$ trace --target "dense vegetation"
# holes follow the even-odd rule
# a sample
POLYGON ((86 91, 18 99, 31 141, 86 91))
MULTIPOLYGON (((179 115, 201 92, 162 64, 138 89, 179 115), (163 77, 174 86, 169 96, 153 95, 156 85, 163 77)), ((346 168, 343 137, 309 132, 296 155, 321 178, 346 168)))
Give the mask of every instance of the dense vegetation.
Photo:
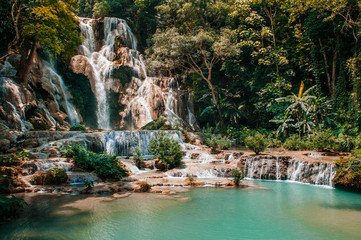
MULTIPOLYGON (((226 134, 242 145, 247 135, 255 135, 248 129, 256 129, 270 140, 269 145, 279 146, 284 145, 291 149, 314 149, 350 151, 358 146, 361 123, 361 45, 359 40, 361 36, 361 2, 354 0, 331 1, 327 0, 251 0, 247 1, 231 0, 168 0, 64 0, 28 1, 13 0, 0 2, 0 31, 12 34, 1 34, 2 45, 1 54, 17 52, 22 53, 25 66, 30 59, 32 51, 27 51, 37 44, 49 51, 61 55, 65 60, 75 51, 80 39, 76 23, 75 15, 85 17, 119 17, 128 21, 139 41, 139 49, 146 54, 148 66, 152 68, 152 73, 176 77, 194 94, 196 116, 202 128, 212 127, 214 133, 226 134), (309 144, 309 140, 318 137, 324 138, 320 132, 326 129, 331 141, 309 144)), ((147 129, 166 127, 163 120, 147 125, 147 129)), ((26 68, 19 78, 26 76, 26 68)))
POLYGON ((128 175, 128 173, 125 169, 122 163, 119 161, 117 156, 104 153, 95 153, 87 150, 80 145, 72 145, 67 147, 66 156, 74 159, 76 165, 81 168, 87 171, 94 171, 100 179, 120 179, 123 177, 128 175))
POLYGON ((165 134, 159 134, 159 135, 151 140, 148 147, 149 148, 149 152, 154 155, 154 157, 159 159, 162 162, 159 164, 157 164, 157 167, 162 170, 168 170, 180 166, 183 153, 181 149, 180 145, 176 140, 165 134))
POLYGON ((7 197, 1 194, 0 195, 0 221, 8 220, 18 215, 20 210, 25 206, 26 206, 26 204, 24 200, 14 197, 16 196, 7 197))
POLYGON ((341 159, 337 161, 336 160, 337 172, 333 180, 336 186, 340 186, 343 187, 356 189, 361 190, 361 150, 354 152, 352 157, 351 158, 341 159))

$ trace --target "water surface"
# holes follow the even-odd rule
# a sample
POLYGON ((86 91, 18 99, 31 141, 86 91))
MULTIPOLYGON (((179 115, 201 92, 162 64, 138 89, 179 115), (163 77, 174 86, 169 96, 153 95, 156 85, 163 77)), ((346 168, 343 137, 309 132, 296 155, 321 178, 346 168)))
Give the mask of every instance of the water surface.
POLYGON ((213 188, 195 189, 181 195, 192 199, 182 198, 173 199, 155 194, 134 194, 127 198, 115 199, 106 197, 59 195, 27 195, 26 199, 31 206, 25 211, 24 216, 11 222, 0 225, 0 236, 4 239, 176 239, 329 239, 361 239, 361 194, 346 192, 340 190, 328 189, 307 185, 283 182, 263 181, 251 181, 255 184, 269 189, 231 189, 213 188))

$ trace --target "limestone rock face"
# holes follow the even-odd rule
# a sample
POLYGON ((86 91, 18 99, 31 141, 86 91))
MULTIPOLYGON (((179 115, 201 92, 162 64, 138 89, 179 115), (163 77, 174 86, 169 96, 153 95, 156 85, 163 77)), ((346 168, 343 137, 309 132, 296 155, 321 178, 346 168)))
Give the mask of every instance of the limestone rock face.
POLYGON ((81 18, 80 23, 81 35, 86 39, 79 48, 78 55, 74 56, 71 61, 71 68, 74 73, 86 75, 92 87, 92 90, 97 100, 97 116, 98 128, 109 129, 139 129, 148 123, 164 114, 169 119, 171 124, 176 125, 183 125, 190 128, 196 128, 196 122, 192 113, 193 107, 191 103, 192 99, 188 91, 184 90, 178 83, 176 79, 168 77, 152 77, 148 76, 146 67, 144 63, 144 57, 137 49, 137 41, 128 25, 124 20, 115 18, 104 18, 104 20, 81 18), (99 38, 103 32, 103 40, 99 38))
POLYGON ((15 54, 9 56, 5 62, 0 68, 0 100, 2 103, 0 107, 0 122, 5 125, 10 129, 22 131, 33 130, 68 129, 70 126, 68 122, 73 119, 75 121, 80 121, 81 119, 76 110, 71 104, 68 99, 69 95, 60 75, 56 72, 54 67, 48 62, 42 59, 38 56, 35 56, 35 61, 32 63, 27 86, 20 82, 17 76, 17 73, 21 56, 15 54), (71 112, 71 115, 66 114, 71 112))

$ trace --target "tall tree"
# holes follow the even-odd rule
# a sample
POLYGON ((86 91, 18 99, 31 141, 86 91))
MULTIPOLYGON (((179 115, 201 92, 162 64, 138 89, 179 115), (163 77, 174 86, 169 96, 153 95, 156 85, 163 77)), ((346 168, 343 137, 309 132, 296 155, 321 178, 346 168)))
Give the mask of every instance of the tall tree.
POLYGON ((77 0, 41 0, 43 1, 33 0, 28 1, 20 0, 12 0, 11 18, 13 25, 13 29, 15 32, 15 37, 9 46, 8 53, 19 52, 22 56, 18 75, 23 83, 27 83, 31 65, 34 60, 36 50, 39 45, 55 54, 59 54, 65 58, 70 58, 76 50, 78 45, 81 41, 78 31, 77 21, 72 11, 77 7, 77 0))
POLYGON ((223 60, 232 58, 240 53, 237 43, 238 37, 236 31, 229 28, 222 28, 222 25, 226 23, 228 14, 224 15, 224 13, 230 13, 232 7, 225 1, 218 1, 210 2, 198 0, 196 1, 169 1, 168 4, 162 5, 160 10, 164 17, 164 21, 159 24, 165 28, 156 32, 153 37, 153 44, 146 52, 149 58, 150 65, 155 69, 171 73, 172 71, 181 70, 186 73, 191 72, 198 74, 207 84, 212 96, 212 102, 217 109, 218 115, 222 128, 226 127, 219 102, 218 95, 213 83, 213 74, 215 65, 223 60))

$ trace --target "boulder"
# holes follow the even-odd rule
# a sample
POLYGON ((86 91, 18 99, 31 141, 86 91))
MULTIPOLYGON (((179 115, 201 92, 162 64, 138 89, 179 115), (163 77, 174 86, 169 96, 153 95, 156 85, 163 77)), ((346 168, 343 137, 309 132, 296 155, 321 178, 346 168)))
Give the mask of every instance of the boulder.
POLYGON ((10 140, 6 139, 0 139, 0 152, 6 152, 10 147, 10 140))

